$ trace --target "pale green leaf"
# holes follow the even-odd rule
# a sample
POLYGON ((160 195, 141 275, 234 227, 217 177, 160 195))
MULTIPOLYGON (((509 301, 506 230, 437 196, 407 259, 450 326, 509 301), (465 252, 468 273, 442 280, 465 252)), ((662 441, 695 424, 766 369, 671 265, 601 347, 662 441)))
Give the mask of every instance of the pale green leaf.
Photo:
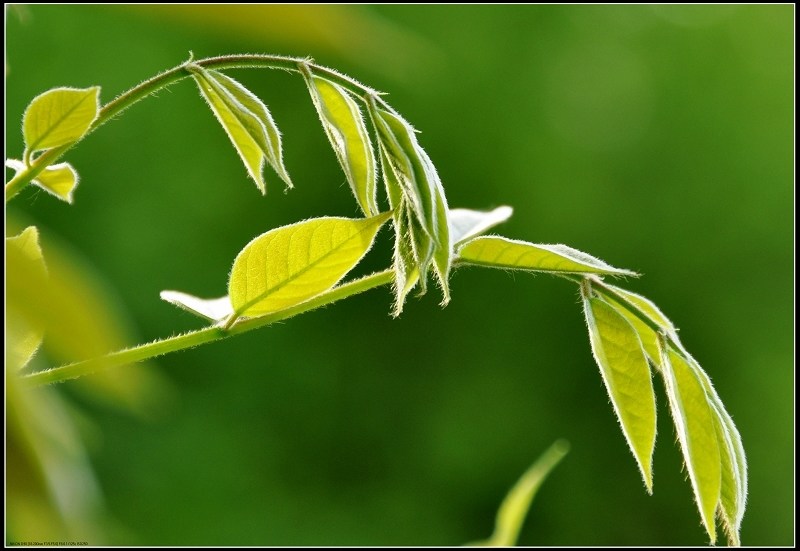
POLYGON ((469 544, 471 546, 495 546, 508 547, 516 545, 519 534, 533 499, 544 481, 567 453, 570 445, 564 440, 558 440, 532 465, 528 469, 510 490, 501 505, 497 514, 494 533, 486 540, 469 544))
POLYGON ((650 371, 640 339, 634 327, 614 308, 601 299, 584 295, 584 308, 593 353, 624 435, 641 471, 648 492, 652 493, 652 458, 656 434, 656 419, 655 398, 650 371))
POLYGON ((229 283, 229 295, 236 316, 257 316, 280 310, 305 301, 331 288, 354 267, 370 248, 378 230, 390 217, 390 212, 366 219, 353 219, 328 217, 312 219, 272 230, 253 239, 239 254, 234 261, 229 283))
POLYGON ((203 96, 226 132, 249 173, 262 193, 266 193, 266 185, 263 179, 263 167, 266 160, 286 184, 289 189, 293 185, 283 164, 280 134, 266 106, 254 95, 236 81, 219 72, 192 65, 189 68, 203 96))
POLYGON ((37 351, 43 340, 45 325, 41 320, 28 315, 25 297, 13 293, 26 282, 33 287, 45 288, 47 284, 47 271, 39 242, 39 235, 36 227, 30 226, 15 237, 6 238, 6 287, 7 291, 6 316, 6 342, 5 353, 6 363, 13 371, 25 367, 37 351))
POLYGON ((658 342, 659 338, 658 333, 647 323, 639 316, 642 315, 649 318, 631 303, 624 302, 617 293, 606 289, 610 288, 617 290, 618 288, 612 287, 603 281, 602 286, 596 286, 592 288, 602 294, 604 299, 620 313, 634 328, 639 336, 648 359, 656 368, 660 369, 661 365, 661 353, 658 342), (640 312, 638 316, 636 312, 640 312))
POLYGON ((483 236, 470 240, 459 249, 458 254, 459 258, 470 263, 491 267, 526 270, 538 272, 557 273, 595 274, 617 276, 637 276, 635 272, 613 267, 594 257, 565 245, 550 245, 536 244, 495 236, 483 236))
POLYGON ((165 290, 160 293, 161 299, 174 305, 186 311, 198 316, 214 322, 219 322, 227 319, 233 314, 233 310, 229 297, 225 296, 215 299, 202 299, 182 292, 169 290, 165 290))
POLYGON ((715 513, 720 498, 722 473, 721 460, 715 425, 715 416, 705 391, 703 382, 684 357, 667 346, 662 352, 662 372, 672 413, 683 455, 702 520, 712 544, 716 541, 715 513))
POLYGON ((426 167, 434 187, 435 214, 437 239, 433 259, 435 271, 443 295, 442 306, 446 305, 450 300, 449 279, 453 256, 453 250, 450 244, 449 231, 449 208, 443 187, 433 164, 426 152, 420 149, 419 153, 426 167))
MULTIPOLYGON (((73 193, 78 184, 79 180, 78 174, 72 166, 68 163, 59 163, 47 167, 32 180, 33 184, 41 188, 55 196, 71 204, 73 199, 73 193)), ((13 159, 6 159, 6 166, 18 172, 25 168, 24 162, 13 159)))
POLYGON ((347 91, 340 86, 326 79, 304 73, 311 96, 328 138, 358 203, 366 216, 375 216, 379 211, 376 198, 376 164, 372 144, 359 107, 347 91))
POLYGON ((502 206, 487 212, 471 210, 472 209, 451 209, 449 213, 450 235, 451 247, 454 249, 458 245, 489 230, 497 225, 507 221, 513 213, 513 209, 508 206, 502 206))
POLYGON ((31 152, 60 146, 78 141, 87 131, 98 115, 100 86, 83 89, 78 89, 62 87, 49 90, 34 98, 23 115, 23 135, 27 151, 31 152))
POLYGON ((730 545, 739 545, 739 532, 745 509, 748 488, 747 463, 740 435, 730 415, 727 411, 712 384, 710 379, 697 362, 686 350, 681 348, 681 354, 702 384, 715 418, 715 429, 719 446, 721 462, 721 488, 718 512, 723 522, 730 545))
POLYGON ((677 331, 674 325, 652 301, 642 296, 627 290, 608 284, 603 284, 603 289, 611 292, 616 295, 624 301, 636 308, 639 312, 651 320, 656 325, 669 334, 673 334, 677 331))

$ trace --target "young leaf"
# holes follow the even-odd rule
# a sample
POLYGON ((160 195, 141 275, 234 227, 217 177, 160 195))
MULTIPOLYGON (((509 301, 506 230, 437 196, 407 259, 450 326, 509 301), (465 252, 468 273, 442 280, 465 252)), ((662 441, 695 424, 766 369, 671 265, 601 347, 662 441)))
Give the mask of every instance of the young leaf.
POLYGON ((565 456, 569 450, 569 443, 563 440, 557 441, 532 465, 528 469, 510 490, 500 506, 497 514, 494 533, 486 540, 469 544, 471 546, 511 547, 516 545, 519 534, 533 499, 544 481, 565 456))
POLYGON ((266 106, 254 95, 235 80, 219 72, 205 69, 199 66, 191 65, 187 68, 192 74, 203 96, 226 132, 245 165, 248 172, 255 182, 262 194, 266 193, 266 185, 263 179, 263 165, 266 160, 289 188, 294 187, 283 164, 280 134, 266 106))
POLYGON ((648 491, 652 494, 652 458, 656 434, 656 420, 655 399, 649 367, 640 340, 634 327, 611 306, 602 299, 590 296, 584 291, 584 308, 593 353, 624 435, 638 464, 648 491))
POLYGON ((433 257, 435 272, 443 295, 442 307, 450 301, 449 282, 449 277, 452 264, 453 250, 450 244, 449 229, 449 209, 443 187, 434 166, 427 153, 420 149, 420 156, 427 167, 427 173, 431 175, 434 188, 435 211, 436 217, 436 232, 438 238, 433 257))
POLYGON ((710 405, 702 382, 685 358, 667 346, 662 346, 662 373, 673 417, 684 458, 703 523, 713 544, 716 540, 715 513, 720 498, 722 472, 720 452, 716 433, 714 413, 710 405))
POLYGON ((459 249, 458 254, 459 258, 470 263, 491 267, 528 270, 537 272, 591 274, 618 276, 637 276, 636 272, 615 268, 594 257, 565 245, 542 245, 495 236, 484 236, 470 240, 459 249))
POLYGON ((47 271, 39 242, 39 235, 36 227, 30 226, 18 235, 6 239, 6 283, 8 292, 6 311, 7 322, 6 337, 6 364, 16 370, 23 368, 31 359, 43 341, 45 324, 39 319, 29 314, 25 298, 12 292, 20 287, 23 281, 37 288, 42 288, 46 285, 47 271))
POLYGON ((182 292, 169 290, 165 290, 160 293, 161 299, 174 305, 186 311, 213 322, 220 322, 230 317, 234 313, 229 297, 225 296, 215 299, 202 299, 182 292))
POLYGON ((450 234, 451 247, 454 249, 460 244, 489 230, 497 225, 506 221, 510 218, 513 213, 513 209, 508 206, 502 206, 488 212, 471 210, 469 209, 451 209, 449 212, 450 234))
MULTIPOLYGON (((78 184, 79 180, 78 174, 72 166, 68 163, 61 163, 48 166, 33 179, 32 183, 50 193, 72 205, 73 193, 78 184)), ((18 172, 25 168, 24 162, 13 159, 6 159, 6 166, 18 172)))
POLYGON ((359 107, 346 90, 329 80, 312 75, 308 72, 304 72, 305 77, 312 99, 328 138, 358 203, 366 216, 373 216, 379 213, 376 197, 376 165, 372 144, 359 107))
POLYGON ((378 229, 390 218, 391 212, 365 219, 353 219, 328 217, 312 219, 269 231, 255 238, 239 253, 234 262, 229 283, 229 295, 236 316, 258 316, 286 308, 305 301, 331 288, 354 267, 370 248, 378 229))
POLYGON ((64 87, 52 89, 35 97, 25 111, 23 118, 23 135, 27 151, 31 152, 56 147, 78 141, 87 131, 98 115, 100 86, 78 89, 64 87))
POLYGON ((673 324, 652 301, 642 296, 610 284, 604 283, 602 291, 606 294, 606 291, 609 291, 635 307, 641 313, 647 317, 664 331, 669 334, 675 334, 677 330, 673 324))

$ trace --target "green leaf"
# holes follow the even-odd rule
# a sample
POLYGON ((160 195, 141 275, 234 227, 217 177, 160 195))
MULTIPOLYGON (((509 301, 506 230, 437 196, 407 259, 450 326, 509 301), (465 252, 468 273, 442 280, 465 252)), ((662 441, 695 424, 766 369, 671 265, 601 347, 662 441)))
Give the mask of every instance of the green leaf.
POLYGON ((27 151, 31 152, 60 146, 78 141, 87 131, 98 115, 100 87, 78 89, 62 87, 49 90, 34 98, 23 115, 23 135, 27 151))
MULTIPOLYGON (((67 162, 48 166, 33 179, 32 183, 43 189, 49 193, 71 204, 73 199, 73 193, 78 184, 79 180, 78 174, 72 166, 67 162)), ((13 159, 6 159, 6 166, 18 172, 25 168, 24 162, 13 159)))
POLYGON ((191 64, 188 69, 192 74, 203 96, 226 132, 249 173, 262 193, 266 193, 266 185, 263 179, 263 168, 265 160, 271 166, 289 188, 294 187, 283 164, 280 134, 266 106, 254 95, 239 83, 226 75, 191 64))
POLYGON ((652 494, 652 458, 656 434, 656 420, 655 397, 648 363, 640 340, 634 327, 610 305, 600 298, 588 296, 588 292, 584 292, 584 308, 593 353, 624 435, 638 464, 648 491, 652 494))
POLYGON ((491 267, 526 270, 550 273, 562 273, 591 274, 618 276, 638 276, 635 272, 613 267, 594 257, 565 245, 542 245, 495 236, 484 236, 470 240, 459 249, 458 254, 461 260, 474 264, 491 267))
POLYGON ((7 289, 6 324, 6 364, 15 371, 25 367, 37 351, 43 340, 45 325, 41 320, 28 315, 25 298, 13 292, 26 282, 34 287, 44 288, 47 284, 47 271, 39 242, 39 235, 36 227, 29 226, 17 236, 6 238, 6 283, 7 289))
POLYGON ((677 330, 674 325, 661 311, 652 301, 642 296, 610 284, 603 283, 603 292, 609 291, 637 309, 641 313, 666 332, 670 334, 675 334, 677 330))
POLYGON ((304 72, 305 77, 312 99, 328 138, 358 203, 366 216, 373 216, 379 213, 376 197, 376 165, 372 144, 359 107, 346 90, 331 81, 304 72))
POLYGON ((464 209, 451 209, 449 213, 450 235, 451 247, 454 249, 460 244, 487 231, 495 226, 508 220, 513 213, 513 209, 508 206, 502 206, 487 212, 464 209))
POLYGON ((717 439, 719 447, 721 464, 721 485, 718 512, 722 520, 730 545, 740 545, 739 534, 741 523, 745 510, 748 484, 747 475, 747 463, 740 435, 736 427, 713 386, 710 379, 697 362, 687 351, 681 348, 681 354, 702 384, 714 416, 717 439))
POLYGON ((182 292, 170 290, 165 290, 160 293, 161 299, 195 315, 214 322, 220 322, 227 319, 233 314, 233 310, 230 299, 227 295, 216 299, 203 299, 182 292))
POLYGON ((717 439, 715 415, 709 403, 703 383, 687 360, 670 347, 662 347, 662 372, 673 417, 682 451, 702 520, 712 544, 716 541, 715 512, 720 499, 722 471, 720 451, 717 439))
POLYGON ((420 155, 428 168, 428 174, 433 175, 433 179, 436 220, 436 233, 438 238, 433 257, 435 272, 443 295, 442 306, 446 305, 450 300, 449 279, 453 256, 453 250, 450 244, 449 231, 449 209, 443 187, 434 166, 427 153, 420 149, 420 155))
POLYGON ((229 283, 229 295, 236 316, 257 316, 280 310, 305 301, 331 288, 354 267, 370 248, 379 228, 390 218, 391 212, 365 219, 353 219, 328 217, 312 219, 272 230, 255 238, 239 253, 234 262, 229 283))
POLYGON ((544 481, 567 453, 570 445, 564 440, 558 440, 532 465, 528 469, 510 490, 501 505, 497 514, 494 533, 486 540, 468 544, 472 546, 491 546, 508 547, 516 545, 517 539, 533 499, 544 481))

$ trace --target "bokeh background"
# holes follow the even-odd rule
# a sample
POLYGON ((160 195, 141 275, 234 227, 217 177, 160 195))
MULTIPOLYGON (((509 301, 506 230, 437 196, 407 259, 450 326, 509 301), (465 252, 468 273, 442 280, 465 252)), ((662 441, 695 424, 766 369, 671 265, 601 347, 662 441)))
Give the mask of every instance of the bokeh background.
MULTIPOLYGON (((509 237, 570 245, 645 275, 627 286, 655 300, 681 329, 684 343, 709 373, 742 434, 750 464, 750 497, 741 533, 745 545, 791 545, 794 540, 793 198, 794 5, 772 6, 250 6, 196 7, 29 6, 6 12, 6 153, 21 156, 20 118, 29 99, 51 87, 101 85, 103 101, 188 57, 250 52, 308 55, 389 94, 388 101, 415 125, 445 184, 451 206, 481 209, 510 204, 516 215, 498 231, 509 237)), ((523 470, 558 437, 571 441, 571 452, 541 489, 519 540, 528 545, 693 545, 707 542, 679 456, 660 381, 654 496, 647 495, 613 414, 591 354, 575 287, 558 279, 465 268, 453 274, 453 303, 441 310, 436 292, 409 302, 401 319, 390 319, 391 293, 383 288, 280 325, 157 360, 160 396, 133 413, 89 400, 69 383, 60 386, 81 431, 103 506, 92 544, 452 545, 489 536, 498 502, 523 470)), ((72 207, 30 188, 7 207, 8 227, 37 223, 45 247, 65 249, 102 279, 103 292, 127 318, 130 345, 201 326, 198 321, 157 298, 163 288, 209 297, 223 295, 231 262, 244 243, 270 228, 317 215, 356 216, 357 209, 318 122, 300 77, 277 71, 230 71, 268 104, 284 136, 285 160, 297 188, 287 194, 268 172, 269 195, 261 197, 190 80, 132 107, 68 154, 83 178, 72 207)), ((390 257, 386 236, 361 270, 383 267, 390 257)))

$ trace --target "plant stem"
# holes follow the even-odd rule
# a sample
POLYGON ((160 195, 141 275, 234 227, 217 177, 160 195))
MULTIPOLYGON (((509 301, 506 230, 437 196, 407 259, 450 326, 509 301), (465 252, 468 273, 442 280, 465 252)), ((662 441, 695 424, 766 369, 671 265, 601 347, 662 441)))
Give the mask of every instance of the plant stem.
POLYGON ((228 330, 219 326, 208 327, 115 352, 102 357, 81 361, 20 377, 23 383, 33 387, 61 382, 93 373, 103 369, 136 363, 174 352, 187 349, 257 329, 333 303, 343 299, 392 282, 394 277, 394 270, 388 269, 343 284, 301 304, 276 312, 255 318, 243 319, 237 322, 228 330))
MULTIPOLYGON (((271 55, 248 54, 212 57, 199 60, 190 60, 150 78, 122 94, 102 107, 94 121, 83 137, 87 136, 102 125, 137 102, 176 82, 192 76, 185 68, 191 64, 198 65, 211 69, 258 68, 277 69, 301 73, 303 67, 309 68, 317 74, 342 86, 363 100, 363 95, 378 97, 378 92, 339 72, 313 63, 310 59, 306 58, 271 55)), ((80 142, 75 142, 47 150, 38 157, 31 165, 20 171, 5 185, 5 201, 7 202, 21 191, 39 174, 46 168, 57 161, 80 142)), ((381 98, 376 99, 385 104, 381 98)))

